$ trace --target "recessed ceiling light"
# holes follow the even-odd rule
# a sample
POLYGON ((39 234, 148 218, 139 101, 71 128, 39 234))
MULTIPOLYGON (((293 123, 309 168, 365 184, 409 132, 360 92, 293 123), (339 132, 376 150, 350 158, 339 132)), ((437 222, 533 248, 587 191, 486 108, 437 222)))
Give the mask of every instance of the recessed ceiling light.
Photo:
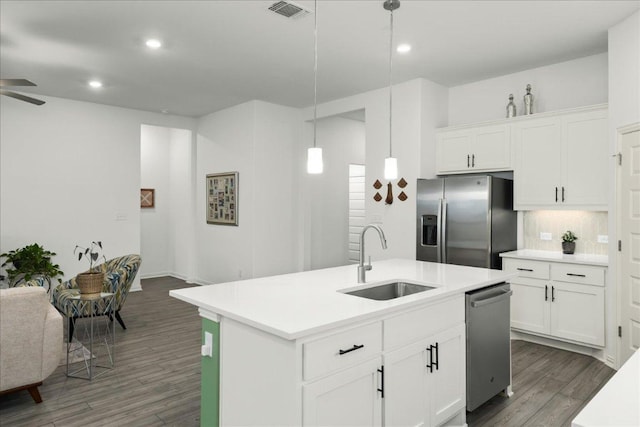
POLYGON ((101 82, 97 80, 91 80, 93 81, 89 81, 89 85, 93 88, 101 88, 103 86, 102 82, 101 82))
POLYGON ((398 44, 397 51, 399 53, 406 53, 410 51, 411 49, 411 45, 407 44, 400 44, 399 46, 398 44))
POLYGON ((162 48, 162 43, 160 40, 156 39, 148 39, 145 43, 147 47, 148 47, 151 49, 159 49, 161 46, 162 48))

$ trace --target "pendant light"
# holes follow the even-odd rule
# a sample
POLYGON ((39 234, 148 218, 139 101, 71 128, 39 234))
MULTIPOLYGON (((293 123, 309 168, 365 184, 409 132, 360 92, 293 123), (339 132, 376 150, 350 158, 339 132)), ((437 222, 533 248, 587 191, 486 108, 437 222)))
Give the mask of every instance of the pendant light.
POLYGON ((317 43, 318 36, 317 35, 317 0, 315 0, 314 3, 314 105, 313 128, 313 147, 308 149, 307 160, 307 172, 310 174, 322 174, 323 170, 322 148, 316 147, 316 138, 317 100, 317 70, 318 66, 317 43))
POLYGON ((393 157, 392 150, 392 87, 393 43, 393 11, 400 7, 400 0, 385 0, 383 4, 384 9, 390 11, 390 29, 389 62, 389 157, 385 159, 384 174, 384 178, 387 180, 393 180, 398 178, 398 171, 397 158, 393 157))

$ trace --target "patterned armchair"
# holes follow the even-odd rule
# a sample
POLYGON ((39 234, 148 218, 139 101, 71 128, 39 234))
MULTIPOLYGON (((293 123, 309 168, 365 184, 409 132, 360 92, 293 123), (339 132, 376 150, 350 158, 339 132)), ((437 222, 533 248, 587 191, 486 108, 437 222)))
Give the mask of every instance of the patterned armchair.
MULTIPOLYGON (((123 329, 127 329, 120 315, 120 311, 124 303, 141 263, 140 255, 132 254, 109 260, 104 263, 93 268, 92 271, 101 271, 105 273, 102 292, 109 292, 115 294, 115 305, 112 307, 100 307, 97 315, 106 315, 111 318, 113 314, 123 329)), ((76 318, 89 316, 89 312, 68 312, 68 311, 77 309, 76 305, 66 303, 70 297, 78 294, 78 288, 75 277, 61 284, 54 288, 52 296, 54 306, 69 319, 69 339, 72 339, 76 318)))

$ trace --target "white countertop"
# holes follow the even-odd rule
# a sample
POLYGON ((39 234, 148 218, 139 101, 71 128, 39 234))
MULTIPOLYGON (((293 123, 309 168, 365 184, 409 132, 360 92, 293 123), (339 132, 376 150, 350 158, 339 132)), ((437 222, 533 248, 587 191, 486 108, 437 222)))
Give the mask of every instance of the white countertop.
POLYGON ((572 427, 601 426, 640 426, 640 350, 637 350, 632 356, 610 380, 603 387, 572 421, 572 427))
POLYGON ((519 250, 501 253, 500 256, 506 258, 510 258, 534 260, 580 264, 600 266, 608 266, 608 255, 578 254, 571 254, 573 255, 564 254, 560 251, 550 251, 526 249, 519 250))
POLYGON ((372 262, 373 269, 367 272, 367 284, 357 284, 357 266, 353 265, 240 281, 170 291, 171 296, 195 305, 207 312, 230 318, 289 340, 402 310, 461 293, 501 282, 513 278, 515 274, 502 271, 401 259, 372 262), (386 301, 378 301, 344 294, 337 290, 369 287, 378 282, 386 281, 392 279, 406 280, 435 287, 435 289, 386 301))

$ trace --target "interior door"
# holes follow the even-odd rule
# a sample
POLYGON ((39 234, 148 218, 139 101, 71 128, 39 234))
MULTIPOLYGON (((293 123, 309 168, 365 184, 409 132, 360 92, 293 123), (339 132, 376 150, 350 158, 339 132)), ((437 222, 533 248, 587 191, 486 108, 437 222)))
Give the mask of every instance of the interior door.
POLYGON ((621 242, 621 250, 618 254, 618 271, 620 318, 620 323, 622 330, 620 357, 620 364, 624 363, 640 346, 640 131, 635 131, 622 135, 621 141, 622 163, 620 170, 618 183, 619 191, 618 211, 619 221, 618 235, 621 242))
POLYGON ((445 180, 445 186, 444 196, 446 201, 442 216, 446 216, 446 226, 444 231, 445 240, 444 263, 490 268, 490 232, 489 209, 489 186, 490 179, 486 177, 450 177, 445 180))

